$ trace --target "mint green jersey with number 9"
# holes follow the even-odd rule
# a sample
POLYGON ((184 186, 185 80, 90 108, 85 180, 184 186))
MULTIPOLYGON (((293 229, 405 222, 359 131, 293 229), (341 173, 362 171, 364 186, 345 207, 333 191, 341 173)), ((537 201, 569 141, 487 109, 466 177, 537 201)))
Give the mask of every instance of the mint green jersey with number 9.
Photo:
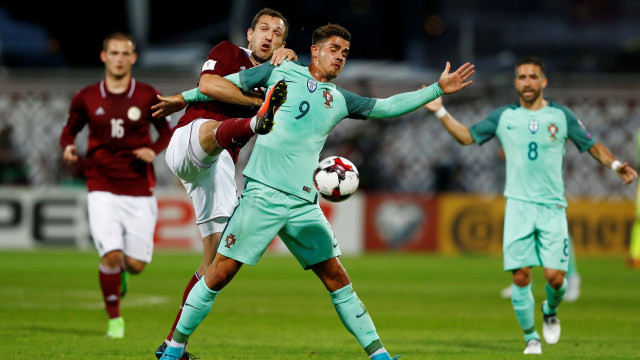
POLYGON ((580 121, 568 108, 553 103, 549 101, 548 105, 536 111, 531 111, 517 104, 499 108, 488 115, 486 119, 470 128, 471 134, 476 143, 482 144, 496 135, 501 142, 506 158, 506 183, 504 193, 504 197, 540 204, 567 207, 563 177, 563 159, 565 152, 567 139, 571 139, 581 153, 587 150, 596 143, 580 121))
POLYGON ((313 183, 313 174, 318 164, 320 153, 329 134, 336 124, 346 117, 357 119, 375 118, 379 115, 397 116, 419 107, 443 94, 437 83, 420 91, 402 94, 385 100, 363 97, 340 88, 332 83, 319 82, 312 77, 307 67, 292 61, 283 63, 276 67, 270 64, 265 64, 224 77, 245 91, 265 85, 270 87, 283 78, 288 86, 286 102, 280 107, 275 116, 273 130, 270 134, 258 136, 250 158, 243 175, 271 187, 312 202, 316 200, 317 195, 313 183))

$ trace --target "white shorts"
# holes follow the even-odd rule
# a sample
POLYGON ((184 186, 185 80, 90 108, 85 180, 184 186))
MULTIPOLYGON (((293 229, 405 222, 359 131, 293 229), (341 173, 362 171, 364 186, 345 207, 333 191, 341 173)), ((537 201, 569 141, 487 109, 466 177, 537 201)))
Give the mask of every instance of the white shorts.
POLYGON ((93 191, 88 193, 88 210, 90 229, 94 243, 101 257, 114 250, 121 250, 125 255, 147 263, 151 262, 153 249, 153 239, 158 210, 156 198, 152 196, 132 196, 118 195, 102 191, 93 191))
POLYGON ((237 189, 235 178, 235 166, 230 154, 225 150, 217 156, 211 156, 205 153, 199 143, 198 136, 200 126, 208 119, 198 119, 187 125, 176 129, 166 150, 165 160, 172 172, 180 178, 189 196, 192 200, 196 217, 196 223, 199 227, 202 237, 215 233, 222 232, 228 219, 238 204, 237 189))

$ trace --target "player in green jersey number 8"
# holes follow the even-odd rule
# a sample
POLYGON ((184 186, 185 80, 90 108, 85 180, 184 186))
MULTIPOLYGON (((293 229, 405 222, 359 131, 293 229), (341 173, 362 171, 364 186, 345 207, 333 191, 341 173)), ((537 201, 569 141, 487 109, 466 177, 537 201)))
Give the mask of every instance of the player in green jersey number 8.
POLYGON ((506 159, 507 176, 504 194, 507 199, 503 239, 504 271, 512 271, 511 299, 516 316, 523 331, 526 344, 525 354, 541 354, 540 338, 534 326, 534 312, 535 302, 530 287, 532 266, 542 266, 547 283, 546 290, 547 299, 543 303, 543 334, 547 343, 556 344, 560 336, 560 323, 555 313, 564 296, 567 286, 564 273, 568 270, 568 233, 566 217, 566 204, 562 174, 562 163, 567 139, 571 139, 581 152, 588 151, 591 156, 603 165, 612 168, 622 179, 625 184, 631 183, 638 175, 628 164, 617 161, 605 146, 593 140, 582 124, 569 109, 543 98, 543 89, 548 85, 543 62, 535 57, 524 57, 516 63, 514 84, 519 96, 519 103, 497 109, 488 115, 486 119, 468 128, 446 111, 440 97, 424 106, 434 112, 449 133, 463 146, 474 143, 482 144, 495 136, 500 140, 506 159))

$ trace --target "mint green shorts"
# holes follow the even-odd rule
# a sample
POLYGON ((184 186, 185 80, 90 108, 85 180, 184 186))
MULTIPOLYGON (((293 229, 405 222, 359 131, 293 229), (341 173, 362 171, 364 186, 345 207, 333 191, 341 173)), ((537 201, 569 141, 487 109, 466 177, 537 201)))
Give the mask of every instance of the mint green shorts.
POLYGON ((567 271, 570 248, 566 212, 565 207, 552 206, 532 203, 509 198, 506 202, 503 242, 504 270, 508 271, 526 267, 536 266, 567 271))
POLYGON ((248 178, 246 185, 235 211, 230 218, 221 238, 218 248, 218 253, 246 264, 255 265, 262 256, 274 238, 276 233, 305 270, 310 266, 340 255, 341 252, 332 229, 318 203, 311 203, 300 198, 265 185, 248 178))

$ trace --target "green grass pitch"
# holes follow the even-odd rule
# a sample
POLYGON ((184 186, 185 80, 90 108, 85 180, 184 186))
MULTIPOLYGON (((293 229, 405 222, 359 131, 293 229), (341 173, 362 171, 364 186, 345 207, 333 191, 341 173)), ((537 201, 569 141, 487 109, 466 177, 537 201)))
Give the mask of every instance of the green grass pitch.
MULTIPOLYGON (((0 359, 154 359, 154 351, 168 333, 187 281, 201 260, 200 254, 156 252, 153 261, 141 275, 130 277, 129 293, 121 305, 126 324, 125 340, 105 339, 107 315, 103 307, 97 279, 97 253, 70 250, 6 251, 0 252, 0 359)), ((436 255, 376 254, 355 257, 345 256, 341 259, 350 274, 356 291, 371 313, 384 345, 393 354, 403 354, 402 360, 445 359, 522 359, 523 338, 509 301, 499 298, 499 291, 510 282, 510 275, 501 271, 501 259, 496 256, 473 256, 445 257, 436 255)), ((273 359, 284 360, 367 359, 358 343, 343 327, 333 308, 328 293, 311 271, 302 271, 292 256, 266 255, 256 267, 245 266, 234 280, 218 297, 211 312, 191 338, 188 349, 203 359, 273 359)), ((562 323, 562 337, 557 345, 543 345, 542 359, 640 359, 640 273, 625 268, 620 258, 578 258, 578 265, 582 278, 582 296, 576 303, 563 303, 558 313, 562 323)), ((539 306, 545 293, 541 270, 535 268, 536 327, 541 333, 541 317, 539 306)))

